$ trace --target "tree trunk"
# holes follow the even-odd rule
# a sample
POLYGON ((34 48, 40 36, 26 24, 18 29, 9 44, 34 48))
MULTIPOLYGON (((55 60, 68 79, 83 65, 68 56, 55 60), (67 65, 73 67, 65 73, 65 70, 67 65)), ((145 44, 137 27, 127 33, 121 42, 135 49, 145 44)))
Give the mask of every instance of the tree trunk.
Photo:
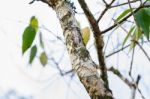
POLYGON ((98 73, 96 68, 97 66, 92 60, 84 44, 81 36, 81 32, 76 19, 75 20, 74 12, 69 2, 66 2, 66 0, 41 0, 51 6, 55 11, 60 22, 61 26, 63 30, 63 34, 66 42, 66 46, 71 60, 73 70, 74 69, 78 76, 82 84, 83 84, 91 98, 92 99, 111 99, 113 98, 112 93, 108 90, 107 89, 103 81, 100 77, 98 73))

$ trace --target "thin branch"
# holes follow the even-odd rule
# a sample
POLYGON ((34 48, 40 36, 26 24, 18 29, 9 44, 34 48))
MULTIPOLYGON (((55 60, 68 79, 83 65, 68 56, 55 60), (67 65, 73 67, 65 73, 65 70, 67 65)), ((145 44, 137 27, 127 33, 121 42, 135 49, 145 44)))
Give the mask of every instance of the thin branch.
POLYGON ((40 0, 31 0, 33 1, 29 2, 29 4, 32 4, 36 1, 42 1, 40 0))
POLYGON ((145 98, 141 91, 138 87, 139 82, 141 78, 138 74, 138 76, 136 82, 134 82, 134 79, 132 82, 130 81, 121 74, 119 70, 114 68, 115 67, 112 67, 107 70, 110 71, 120 78, 122 81, 132 89, 133 88, 134 89, 133 92, 133 96, 131 97, 134 97, 135 93, 134 91, 137 89, 140 94, 142 98, 142 99, 146 99, 145 98))
POLYGON ((50 30, 43 25, 40 27, 38 27, 49 32, 61 42, 65 45, 65 43, 63 39, 58 36, 50 30))
MULTIPOLYGON (((129 2, 125 2, 126 3, 122 3, 117 5, 113 5, 109 8, 113 8, 121 6, 127 5, 129 2)), ((134 1, 130 1, 130 4, 131 3, 135 3, 141 0, 132 0, 134 1)))
POLYGON ((97 22, 90 10, 85 1, 86 0, 78 0, 78 1, 81 6, 81 7, 83 10, 85 14, 85 15, 87 18, 93 31, 94 36, 96 44, 97 53, 99 62, 99 68, 102 72, 101 76, 104 81, 106 84, 107 88, 109 88, 108 82, 107 71, 105 61, 103 50, 104 43, 103 38, 102 34, 101 36, 101 32, 100 30, 97 22))
MULTIPOLYGON (((125 50, 126 48, 130 47, 131 43, 127 45, 111 53, 105 56, 107 58, 108 58, 120 52, 121 51, 125 50)), ((137 42, 141 44, 142 43, 148 43, 148 41, 144 41, 140 42, 137 42)))
POLYGON ((128 4, 131 11, 131 13, 135 21, 134 13, 130 2, 132 1, 128 0, 128 4))
POLYGON ((136 90, 138 87, 139 82, 141 78, 141 76, 139 74, 136 81, 136 85, 135 83, 136 86, 133 87, 132 98, 130 99, 135 99, 136 90))
POLYGON ((114 68, 115 67, 112 67, 107 70, 112 72, 117 76, 125 83, 131 88, 134 86, 134 83, 130 81, 121 74, 119 70, 114 68))
POLYGON ((50 59, 49 57, 48 59, 49 59, 54 63, 56 67, 60 74, 61 75, 63 75, 63 73, 61 69, 58 64, 58 62, 56 62, 56 61, 51 55, 51 58, 49 54, 50 59))
POLYGON ((105 5, 107 6, 109 4, 104 0, 102 0, 105 5))
POLYGON ((146 99, 139 88, 138 87, 138 92, 139 92, 142 98, 142 99, 146 99))
POLYGON ((62 76, 64 76, 68 74, 73 73, 75 71, 72 69, 70 70, 63 73, 62 72, 62 76))
POLYGON ((144 49, 139 43, 135 41, 135 42, 140 48, 143 52, 145 56, 146 56, 150 63, 150 56, 149 58, 148 54, 144 49))
POLYGON ((135 48, 133 48, 132 57, 130 67, 129 74, 131 77, 132 69, 133 65, 134 57, 135 48))
POLYGON ((101 20, 104 15, 108 10, 112 4, 113 4, 115 0, 112 0, 111 3, 106 5, 106 7, 102 12, 97 20, 97 23, 101 20))
POLYGON ((115 54, 121 51, 122 51, 130 46, 130 44, 126 45, 126 46, 115 51, 107 55, 106 54, 106 58, 110 57, 115 54))
MULTIPOLYGON (((103 34, 111 30, 117 26, 118 24, 122 24, 124 22, 133 15, 132 14, 131 12, 129 15, 128 15, 120 21, 117 23, 116 23, 108 28, 100 32, 103 34)), ((144 5, 137 8, 137 9, 132 12, 135 13, 141 9, 145 7, 150 7, 150 5, 144 5)))
POLYGON ((127 2, 117 5, 112 6, 112 5, 115 1, 116 0, 112 0, 112 2, 106 6, 106 7, 102 12, 97 20, 97 22, 99 22, 107 11, 112 8, 118 7, 121 6, 126 5, 130 3, 134 3, 139 1, 141 0, 136 0, 128 2, 127 2))

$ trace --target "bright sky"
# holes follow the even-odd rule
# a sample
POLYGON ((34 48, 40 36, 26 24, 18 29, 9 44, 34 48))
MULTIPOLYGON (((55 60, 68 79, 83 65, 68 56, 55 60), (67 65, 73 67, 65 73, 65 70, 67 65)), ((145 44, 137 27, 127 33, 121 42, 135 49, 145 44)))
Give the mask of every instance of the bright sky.
MULTIPOLYGON (((31 1, 29 0, 0 0, 0 80, 0 95, 10 89, 16 89, 19 94, 24 95, 32 95, 36 99, 52 99, 50 98, 57 99, 89 99, 89 97, 86 93, 82 85, 81 85, 76 77, 74 77, 72 83, 68 76, 66 77, 61 77, 56 69, 50 64, 44 68, 37 62, 33 63, 32 67, 27 64, 28 58, 28 54, 22 56, 21 52, 22 34, 23 30, 28 24, 30 17, 34 15, 37 17, 40 22, 41 27, 43 25, 58 35, 62 36, 61 32, 62 32, 56 16, 54 11, 45 4, 40 2, 36 2, 31 5, 27 4, 31 1)), ((150 80, 148 76, 150 69, 149 63, 144 56, 140 50, 139 53, 135 55, 135 63, 137 67, 133 69, 137 71, 133 76, 139 74, 143 75, 143 77, 140 86, 143 92, 146 97, 150 97, 150 87, 148 87, 150 80)), ((109 73, 110 77, 109 80, 111 81, 110 86, 113 90, 116 99, 130 99, 130 91, 128 87, 118 78, 111 73, 109 73)), ((127 76, 127 70, 128 72, 130 62, 128 58, 123 51, 120 56, 112 57, 106 60, 109 66, 115 65, 118 57, 119 57, 123 60, 122 63, 117 63, 122 66, 117 67, 127 76)), ((94 9, 100 6, 98 0, 94 4, 92 0, 87 0, 88 3, 94 14, 95 13, 102 9, 94 9)), ((77 19, 80 21, 81 27, 85 27, 88 23, 83 15, 76 15, 77 19)), ((61 64, 61 68, 70 69, 70 62, 68 66, 69 57, 66 55, 64 56, 65 60, 61 64)), ((58 50, 59 48, 64 49, 64 46, 58 46, 55 46, 57 53, 53 56, 55 57, 59 56, 62 52, 62 49, 60 54, 58 50)), ((46 32, 44 40, 46 40, 51 36, 48 32, 43 30, 43 32, 46 32)), ((53 53, 53 47, 49 46, 50 54, 53 53)), ((101 21, 101 22, 109 23, 110 19, 101 21)), ((100 24, 105 28, 109 24, 100 24)), ((136 99, 142 99, 138 93, 136 99)), ((96 61, 95 56, 91 57, 96 61)), ((94 51, 90 54, 95 55, 94 51)), ((49 44, 49 41, 46 41, 46 44, 49 44)), ((81 12, 81 9, 77 9, 81 12)), ((113 14, 116 11, 112 11, 113 14)), ((109 48, 112 49, 112 46, 109 48)), ((77 3, 74 4, 78 5, 77 3)), ((66 53, 68 52, 63 52, 66 53)))

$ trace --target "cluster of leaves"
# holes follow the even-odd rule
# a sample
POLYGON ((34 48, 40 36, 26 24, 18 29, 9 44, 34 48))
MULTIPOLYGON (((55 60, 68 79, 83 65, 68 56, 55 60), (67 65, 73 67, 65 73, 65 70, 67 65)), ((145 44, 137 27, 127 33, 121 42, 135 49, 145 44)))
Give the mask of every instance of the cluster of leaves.
MULTIPOLYGON (((129 32, 128 33, 123 42, 123 46, 127 41, 130 36, 132 38, 131 42, 132 40, 131 44, 131 48, 134 48, 136 46, 136 42, 139 42, 137 41, 144 38, 142 37, 146 37, 147 39, 148 40, 149 40, 150 32, 150 8, 143 8, 141 9, 135 13, 134 14, 135 22, 136 24, 130 28, 129 32)), ((133 9, 127 9, 119 15, 116 20, 118 22, 124 18, 124 17, 130 13, 132 13, 130 12, 135 10, 133 9)))
MULTIPOLYGON (((24 54, 29 48, 30 50, 30 54, 29 63, 31 64, 35 58, 35 57, 37 53, 37 46, 35 43, 33 46, 33 42, 35 39, 36 35, 38 32, 39 27, 38 23, 38 19, 34 16, 32 16, 30 20, 29 24, 25 29, 23 33, 23 36, 22 41, 23 39, 22 46, 22 54, 24 54)), ((44 50, 40 55, 40 56, 39 58, 41 63, 44 67, 47 63, 47 61, 48 59, 46 54, 44 50)), ((40 32, 40 44, 43 49, 44 49, 44 45, 42 39, 42 35, 40 32)))
MULTIPOLYGON (((32 16, 30 20, 29 24, 25 29, 23 33, 23 36, 22 41, 23 39, 22 46, 22 54, 23 54, 28 50, 30 50, 30 55, 29 62, 31 65, 36 56, 38 51, 37 52, 38 48, 36 44, 33 45, 33 43, 35 39, 36 35, 38 32, 39 27, 38 20, 35 16, 32 16)), ((81 28, 81 32, 84 44, 87 45, 88 42, 90 38, 90 28, 88 27, 86 27, 82 29, 81 28)), ((46 51, 44 51, 40 54, 39 58, 40 62, 44 67, 47 64, 48 60, 48 58, 45 52, 46 51)), ((39 37, 40 47, 44 50, 44 44, 42 39, 42 35, 43 34, 39 33, 39 37)))

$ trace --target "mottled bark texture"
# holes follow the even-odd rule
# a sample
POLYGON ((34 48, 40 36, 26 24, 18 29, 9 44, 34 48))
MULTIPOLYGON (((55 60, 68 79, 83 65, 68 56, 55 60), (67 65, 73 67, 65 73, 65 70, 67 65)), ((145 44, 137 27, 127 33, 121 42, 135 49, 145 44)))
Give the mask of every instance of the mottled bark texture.
POLYGON ((41 0, 51 6, 55 11, 62 27, 67 49, 70 56, 71 61, 73 68, 76 72, 80 80, 86 89, 91 98, 92 99, 112 99, 112 93, 106 88, 102 79, 100 78, 96 68, 97 67, 95 63, 92 60, 90 56, 88 51, 87 51, 82 39, 81 34, 81 32, 74 15, 74 12, 72 8, 69 3, 68 3, 64 0, 41 0))

